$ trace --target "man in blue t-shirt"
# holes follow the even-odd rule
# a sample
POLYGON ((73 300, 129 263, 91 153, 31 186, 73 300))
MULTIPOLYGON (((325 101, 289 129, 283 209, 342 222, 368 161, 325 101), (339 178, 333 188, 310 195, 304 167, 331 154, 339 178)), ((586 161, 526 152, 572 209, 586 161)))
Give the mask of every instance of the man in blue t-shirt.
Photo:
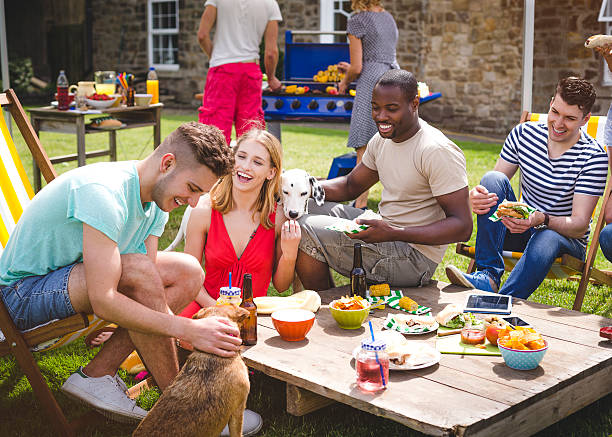
POLYGON ((142 419, 146 413, 126 396, 124 383, 115 375, 121 363, 136 348, 162 391, 170 384, 179 371, 173 338, 182 338, 192 343, 195 348, 227 357, 236 355, 240 344, 239 331, 222 318, 195 320, 173 316, 197 295, 203 281, 203 271, 196 259, 186 254, 158 252, 158 242, 171 210, 185 203, 195 207, 201 194, 206 193, 219 177, 232 171, 234 160, 222 134, 216 127, 190 122, 182 125, 169 135, 155 151, 142 161, 100 163, 74 169, 58 177, 39 192, 25 210, 0 257, 0 294, 18 328, 24 330, 52 320, 64 318, 78 312, 97 315, 120 326, 92 361, 69 378, 62 388, 64 392, 117 419, 142 419))
POLYGON ((595 90, 589 82, 575 77, 568 77, 558 81, 555 94, 551 101, 546 123, 530 122, 517 125, 507 137, 494 170, 485 174, 480 183, 470 191, 470 199, 473 212, 477 214, 477 230, 475 259, 478 270, 473 274, 463 273, 450 264, 445 273, 453 284, 504 294, 526 299, 535 291, 546 276, 555 259, 566 253, 584 260, 591 217, 599 196, 603 193, 607 177, 608 157, 603 147, 581 129, 589 120, 591 109, 596 97, 595 90), (519 168, 523 202, 537 210, 526 219, 504 217, 498 222, 488 220, 503 200, 517 201, 509 181, 519 168), (524 252, 501 289, 499 287, 504 268, 502 250, 524 252))

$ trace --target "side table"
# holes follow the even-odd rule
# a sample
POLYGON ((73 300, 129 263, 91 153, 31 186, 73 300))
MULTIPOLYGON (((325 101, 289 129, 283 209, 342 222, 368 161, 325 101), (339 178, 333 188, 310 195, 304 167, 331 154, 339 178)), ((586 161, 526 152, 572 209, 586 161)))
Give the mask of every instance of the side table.
MULTIPOLYGON (((96 110, 82 111, 76 110, 60 111, 51 106, 35 108, 29 110, 32 125, 37 135, 42 131, 76 134, 77 142, 77 153, 49 158, 53 164, 77 160, 79 166, 86 165, 86 158, 109 155, 111 161, 117 161, 116 146, 116 134, 118 130, 152 126, 154 131, 154 149, 161 143, 161 116, 162 102, 148 106, 113 107, 102 110, 96 110), (85 123, 85 116, 90 114, 101 115, 111 115, 126 125, 112 130, 105 130, 88 127, 85 123), (89 133, 109 133, 109 149, 86 152, 85 137, 89 133)), ((41 187, 41 176, 38 167, 33 162, 34 191, 39 191, 41 187)))

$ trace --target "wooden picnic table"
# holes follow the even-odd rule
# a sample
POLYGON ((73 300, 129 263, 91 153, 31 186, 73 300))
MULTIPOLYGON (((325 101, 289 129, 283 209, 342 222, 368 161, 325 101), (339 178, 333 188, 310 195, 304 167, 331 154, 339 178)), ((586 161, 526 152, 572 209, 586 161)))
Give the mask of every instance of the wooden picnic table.
MULTIPOLYGON (((513 313, 527 321, 549 342, 549 348, 539 367, 530 371, 513 370, 505 365, 502 357, 443 354, 439 364, 419 370, 390 371, 388 389, 376 394, 365 394, 357 388, 352 351, 368 333, 366 321, 360 330, 342 330, 332 317, 328 305, 332 300, 348 293, 350 289, 346 286, 321 292, 322 306, 316 314, 316 322, 303 342, 285 342, 276 332, 269 316, 258 316, 258 344, 244 350, 243 358, 249 366, 287 383, 287 411, 295 415, 302 415, 337 401, 398 422, 429 435, 452 436, 490 436, 500 432, 530 436, 612 392, 612 342, 599 337, 599 327, 612 325, 612 319, 518 299, 513 299, 513 313)), ((467 295, 476 291, 438 282, 426 287, 403 289, 404 294, 431 308, 434 315, 450 303, 464 303, 467 295)), ((381 329, 388 312, 399 312, 387 306, 385 310, 375 310, 369 317, 377 331, 381 329)), ((410 341, 425 341, 435 346, 436 333, 407 336, 410 341)))

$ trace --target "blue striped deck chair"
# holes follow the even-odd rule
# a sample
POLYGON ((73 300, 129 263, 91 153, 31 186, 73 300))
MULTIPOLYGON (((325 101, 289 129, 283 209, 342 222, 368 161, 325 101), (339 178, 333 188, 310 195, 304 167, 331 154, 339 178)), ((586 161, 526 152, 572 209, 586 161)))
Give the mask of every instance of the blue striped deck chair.
MULTIPOLYGON (((602 212, 595 221, 596 206, 593 215, 595 226, 592 230, 586 256, 584 261, 566 254, 556 259, 547 275, 547 279, 579 279, 579 284, 573 306, 574 310, 580 311, 588 283, 591 282, 612 287, 612 275, 608 272, 601 271, 593 266, 599 245, 599 235, 604 226, 604 211, 609 200, 612 187, 612 182, 609 180, 604 195, 600 198, 602 212)), ((600 144, 604 144, 604 130, 606 122, 606 116, 592 116, 582 129, 597 140, 600 144)), ((456 253, 471 258, 467 272, 472 273, 476 270, 475 259, 475 247, 459 242, 456 247, 456 253)), ((510 272, 522 256, 521 252, 502 251, 506 271, 510 272)), ((519 122, 534 121, 546 122, 548 114, 530 114, 525 110, 519 122)))
MULTIPOLYGON (((65 319, 53 321, 23 332, 19 331, 13 322, 2 300, 0 298, 0 357, 10 354, 14 356, 19 366, 26 375, 35 394, 58 435, 75 435, 75 427, 68 422, 45 381, 31 351, 47 351, 67 344, 104 326, 108 323, 92 315, 77 314, 65 319)), ((0 187, 1 191, 0 202, 0 253, 2 252, 23 211, 34 194, 5 121, 4 112, 9 111, 48 184, 57 176, 14 91, 10 89, 0 94, 0 187)))

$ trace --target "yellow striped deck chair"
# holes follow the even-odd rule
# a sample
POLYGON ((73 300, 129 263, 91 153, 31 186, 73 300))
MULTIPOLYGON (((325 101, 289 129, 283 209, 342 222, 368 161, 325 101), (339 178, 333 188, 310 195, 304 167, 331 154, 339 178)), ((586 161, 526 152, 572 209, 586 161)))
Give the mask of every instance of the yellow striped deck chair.
MULTIPOLYGON (((0 298, 0 357, 10 354, 14 356, 20 367, 26 375, 50 422, 55 428, 57 435, 75 435, 74 427, 69 424, 46 383, 30 351, 49 350, 63 345, 104 326, 108 323, 92 315, 77 314, 62 320, 53 321, 21 333, 15 326, 2 300, 0 298)), ((0 253, 2 252, 23 211, 34 194, 6 124, 4 114, 6 110, 10 112, 31 153, 47 182, 55 178, 56 174, 48 157, 28 120, 24 111, 12 89, 0 94, 0 192, 0 253)))
MULTIPOLYGON (((566 254, 556 259, 547 275, 546 279, 565 279, 581 277, 573 307, 574 310, 580 310, 589 281, 599 284, 612 285, 612 276, 598 269, 593 266, 599 245, 599 235, 604 225, 603 212, 597 220, 593 220, 595 227, 592 231, 585 261, 576 258, 566 254)), ((590 120, 582 129, 597 140, 600 144, 604 144, 604 130, 606 122, 606 116, 591 116, 590 120)), ((471 258, 467 272, 472 273, 476 270, 475 261, 475 247, 459 242, 456 247, 456 253, 471 258)), ((511 271, 522 256, 521 252, 502 251, 506 271, 511 271)), ((519 122, 534 121, 546 122, 547 114, 530 114, 525 110, 519 122)), ((600 200, 602 203, 600 211, 605 211, 606 205, 609 200, 612 187, 612 182, 609 181, 604 194, 600 200)))

